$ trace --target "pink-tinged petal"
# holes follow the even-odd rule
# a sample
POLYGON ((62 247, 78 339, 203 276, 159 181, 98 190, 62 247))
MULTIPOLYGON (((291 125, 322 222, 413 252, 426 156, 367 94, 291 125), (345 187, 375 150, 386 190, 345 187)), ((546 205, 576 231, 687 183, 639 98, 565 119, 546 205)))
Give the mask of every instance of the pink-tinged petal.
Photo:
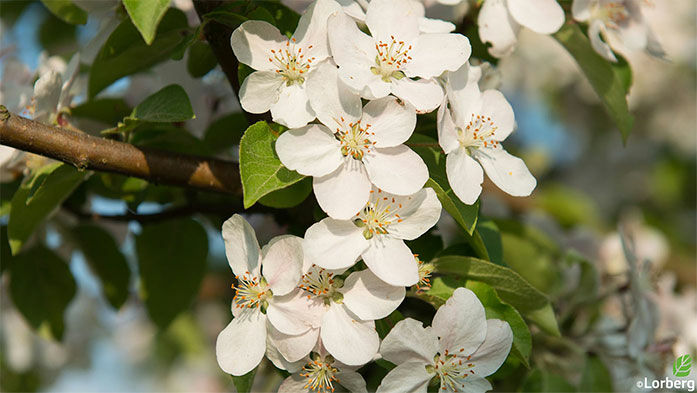
POLYGON ((330 217, 338 219, 350 219, 362 209, 368 201, 370 192, 371 184, 363 164, 359 161, 346 157, 342 165, 333 172, 327 175, 313 178, 313 187, 315 195, 319 205, 330 217))
POLYGON ((260 362, 264 355, 266 350, 266 316, 259 311, 251 313, 246 313, 242 317, 233 319, 227 326, 218 336, 216 342, 216 357, 219 365, 226 373, 238 376, 243 375, 255 368, 260 362))
POLYGON ((410 104, 400 103, 395 97, 390 96, 371 101, 364 107, 362 121, 363 127, 368 127, 368 130, 374 134, 369 138, 376 143, 375 148, 390 147, 399 145, 407 141, 414 131, 416 123, 416 113, 414 108, 410 104))
POLYGON ((400 364, 389 372, 383 379, 377 390, 377 393, 426 393, 429 382, 434 375, 427 372, 425 368, 427 364, 422 362, 409 362, 400 364))
POLYGON ((493 374, 503 363, 507 357, 511 348, 513 337, 512 331, 508 323, 496 319, 486 320, 487 326, 486 337, 481 345, 472 356, 470 360, 474 365, 473 369, 476 374, 483 377, 493 374))
POLYGON ((340 291, 343 295, 343 304, 353 313, 362 320, 374 320, 384 318, 394 311, 401 303, 405 296, 405 288, 400 286, 393 286, 388 284, 381 280, 368 269, 358 272, 354 272, 349 275, 340 291))
POLYGON ((392 42, 392 36, 397 42, 402 41, 409 43, 417 38, 419 33, 418 21, 423 14, 419 15, 419 11, 417 7, 409 6, 407 2, 398 0, 372 0, 369 5, 366 12, 366 24, 376 41, 381 41, 388 44, 392 42))
POLYGON ((410 286, 416 284, 419 279, 418 268, 417 263, 412 252, 406 245, 403 240, 394 238, 388 235, 375 235, 370 241, 370 246, 362 254, 363 260, 373 273, 382 280, 391 285, 398 286, 410 286))
POLYGON ((361 118, 362 106, 360 96, 339 78, 337 68, 331 62, 327 61, 318 66, 310 75, 307 81, 308 96, 312 107, 317 115, 317 119, 330 129, 332 134, 350 123, 354 123, 361 118))
POLYGON ((504 57, 512 52, 517 42, 517 36, 521 26, 512 18, 508 11, 506 4, 506 0, 486 0, 481 9, 478 18, 479 35, 483 43, 489 42, 493 45, 489 50, 490 54, 495 57, 504 57))
POLYGON ((311 226, 305 233, 304 250, 306 258, 318 266, 328 269, 338 269, 347 268, 354 265, 360 255, 368 248, 369 244, 363 235, 362 230, 356 226, 350 221, 343 221, 330 218, 326 218, 321 221, 311 226))
POLYGON ((293 37, 297 40, 297 45, 307 50, 306 56, 315 58, 317 62, 330 56, 327 33, 327 24, 329 16, 336 12, 341 12, 341 8, 337 2, 333 0, 318 0, 313 2, 301 17, 293 37))
POLYGON ((326 349, 334 358, 347 365, 354 366, 362 365, 372 360, 377 353, 380 341, 377 333, 374 328, 373 324, 355 319, 356 317, 350 316, 343 305, 332 303, 328 311, 324 316, 320 334, 322 343, 326 349))
POLYGON ((457 127, 453 121, 450 111, 447 106, 447 101, 445 101, 438 110, 437 119, 437 127, 439 144, 446 154, 448 154, 460 147, 459 141, 458 140, 457 127))
POLYGON ((394 147, 382 148, 376 148, 364 156, 363 161, 370 180, 377 187, 393 194, 400 195, 410 195, 421 189, 428 179, 428 170, 422 158, 405 145, 399 145, 394 147))
POLYGON ((440 337, 440 350, 442 354, 446 349, 451 353, 458 354, 465 356, 472 354, 484 341, 487 334, 487 324, 485 312, 483 305, 471 290, 464 288, 457 288, 445 304, 438 309, 432 323, 435 334, 440 337))
POLYGON ((281 134, 275 144, 275 148, 280 160, 288 169, 295 170, 306 176, 324 176, 336 170, 342 163, 344 158, 340 150, 340 144, 328 128, 322 125, 312 124, 301 128, 289 130, 281 134))
POLYGON ((395 325, 381 343, 380 352, 383 358, 395 364, 399 364, 409 362, 420 362, 423 364, 430 364, 439 349, 438 337, 434 332, 432 328, 424 328, 422 322, 411 318, 407 318, 398 322, 395 325))
POLYGON ((458 34, 441 34, 424 34, 420 35, 414 44, 414 48, 410 55, 413 59, 407 63, 404 69, 405 74, 410 77, 432 78, 440 76, 444 71, 454 71, 461 67, 469 59, 471 52, 471 47, 468 39, 464 35, 458 34))
POLYGON ((305 85, 294 84, 290 86, 282 86, 278 100, 270 109, 273 121, 286 126, 289 128, 299 128, 304 126, 311 121, 315 119, 315 114, 310 105, 305 85))
POLYGON ((287 335, 275 329, 273 325, 268 325, 268 329, 269 340, 287 362, 294 363, 301 361, 307 357, 316 345, 318 341, 320 329, 316 328, 310 329, 303 333, 296 335, 287 335))
POLYGON ((260 260, 260 250, 254 230, 251 226, 242 216, 236 214, 225 221, 222 227, 222 234, 225 244, 226 255, 230 266, 234 274, 241 276, 248 272, 257 277, 259 276, 260 260))
POLYGON ((475 157, 479 162, 486 172, 487 176, 503 191, 513 196, 530 196, 536 185, 536 180, 530 172, 522 159, 511 155, 501 148, 485 148, 476 150, 475 157))
POLYGON ((426 188, 420 190, 412 196, 404 197, 400 197, 399 203, 402 207, 399 214, 401 218, 391 224, 389 228, 389 233, 396 238, 407 240, 414 240, 425 233, 436 224, 440 217, 442 208, 441 204, 432 188, 426 188))
POLYGON ((279 50, 288 40, 277 28, 267 22, 255 20, 251 20, 243 23, 233 32, 230 39, 233 52, 238 60, 256 70, 277 70, 273 62, 268 60, 273 56, 271 50, 279 50))
POLYGON ((266 245, 262 249, 262 274, 271 288, 274 296, 281 296, 289 293, 296 288, 300 280, 303 260, 302 238, 291 235, 283 235, 274 238, 266 245))
POLYGON ((304 333, 313 328, 318 328, 321 324, 322 317, 326 310, 325 306, 322 301, 314 297, 308 298, 307 293, 303 290, 298 289, 287 295, 278 297, 274 295, 273 299, 269 303, 267 311, 267 317, 272 326, 280 332, 289 335, 296 335, 304 333))
POLYGON ((497 90, 485 90, 481 96, 481 115, 484 117, 490 117, 496 128, 493 138, 498 141, 502 141, 506 139, 514 129, 515 125, 515 121, 513 109, 501 92, 497 90))
POLYGON ((564 23, 565 19, 564 12, 562 8, 556 0, 516 0, 514 1, 508 1, 508 8, 513 18, 520 24, 540 34, 551 34, 558 31, 564 23))
POLYGON ((274 71, 256 71, 251 74, 244 80, 240 90, 240 104, 245 111, 252 113, 264 113, 270 110, 272 106, 278 102, 284 82, 283 78, 274 71))
POLYGON ((420 113, 427 113, 437 109, 443 99, 443 91, 441 87, 435 80, 427 79, 414 80, 406 78, 391 81, 391 90, 394 95, 411 104, 420 113))
POLYGON ((463 203, 471 205, 475 203, 481 193, 482 189, 481 185, 483 181, 483 170, 479 163, 470 156, 464 148, 458 148, 446 156, 446 172, 449 183, 455 194, 463 203))

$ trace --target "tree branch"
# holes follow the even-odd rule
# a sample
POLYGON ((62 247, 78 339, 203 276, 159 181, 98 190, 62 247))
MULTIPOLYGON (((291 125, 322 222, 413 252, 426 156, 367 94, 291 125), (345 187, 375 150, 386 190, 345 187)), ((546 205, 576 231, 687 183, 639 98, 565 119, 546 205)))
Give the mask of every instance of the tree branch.
POLYGON ((4 106, 0 105, 0 144, 48 157, 85 169, 117 173, 147 180, 151 182, 206 190, 238 195, 242 193, 238 164, 228 161, 175 153, 135 146, 130 144, 97 137, 48 125, 10 113, 4 106))

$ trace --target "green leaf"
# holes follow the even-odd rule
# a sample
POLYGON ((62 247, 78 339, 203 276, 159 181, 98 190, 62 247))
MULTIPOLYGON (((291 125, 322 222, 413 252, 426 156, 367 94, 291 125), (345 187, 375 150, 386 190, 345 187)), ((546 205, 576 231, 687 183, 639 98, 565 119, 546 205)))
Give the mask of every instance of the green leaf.
POLYGON ((479 220, 477 224, 476 231, 480 236, 485 247, 490 261, 500 265, 505 265, 503 261, 503 247, 501 234, 495 222, 490 220, 479 220))
POLYGON ((599 358, 595 356, 589 356, 586 360, 579 387, 579 392, 613 392, 612 378, 607 368, 599 358))
POLYGON ((7 231, 7 226, 0 226, 0 274, 6 270, 10 265, 14 258, 11 252, 9 245, 9 241, 7 231))
POLYGON ((87 172, 78 170, 71 166, 59 163, 46 166, 40 169, 34 176, 23 183, 14 195, 12 199, 10 215, 8 225, 8 231, 10 246, 13 254, 16 255, 29 237, 39 226, 43 222, 60 206, 85 178, 87 172))
POLYGON ((57 255, 52 251, 42 246, 36 246, 17 256, 10 268, 10 294, 15 305, 33 328, 48 327, 53 337, 57 339, 62 338, 64 327, 63 315, 66 308, 76 293, 76 285, 68 265, 57 255))
POLYGON ((123 0, 123 3, 133 23, 141 34, 146 43, 149 45, 153 42, 158 25, 168 9, 171 0, 123 0))
POLYGON ((398 310, 394 310, 391 314, 384 318, 375 321, 375 328, 381 339, 385 339, 384 338, 398 322, 404 319, 404 317, 398 310))
MULTIPOLYGON (((239 145, 242 136, 248 124, 244 114, 240 112, 235 112, 220 118, 210 124, 205 132, 204 141, 213 153, 220 153, 232 148, 235 145, 239 145)), ((232 154, 232 150, 226 153, 232 154)))
POLYGON ((160 22, 154 41, 149 45, 142 41, 140 34, 130 20, 124 20, 111 34, 101 49, 90 69, 88 93, 90 98, 94 96, 117 80, 121 78, 149 68, 158 63, 168 59, 177 46, 186 38, 189 31, 187 19, 182 11, 170 7, 160 22))
POLYGON ((274 148, 275 142, 278 137, 278 133, 271 129, 265 121, 259 121, 247 129, 240 142, 240 172, 243 189, 243 199, 245 209, 250 207, 262 197, 272 192, 289 186, 303 179, 303 176, 284 167, 278 158, 274 148))
POLYGON ((553 336, 560 337, 561 336, 555 314, 551 304, 548 303, 541 308, 532 311, 528 311, 525 315, 526 319, 536 324, 541 329, 548 334, 553 336))
POLYGON ((88 101, 70 109, 71 115, 73 117, 95 120, 108 125, 112 125, 117 123, 130 114, 132 110, 126 102, 120 98, 101 98, 94 100, 88 101))
POLYGON ((577 24, 566 24, 554 36, 567 50, 574 58, 598 95, 606 110, 619 129, 625 143, 632 129, 634 118, 630 115, 626 97, 628 92, 627 85, 627 76, 626 69, 616 67, 596 53, 593 49, 588 39, 577 24))
POLYGON ((81 250, 93 273, 98 277, 102 284, 102 291, 105 297, 114 308, 118 309, 125 303, 129 294, 129 285, 131 272, 126 259, 111 234, 100 227, 95 225, 84 224, 78 226, 73 229, 74 238, 81 250))
POLYGON ((240 376, 232 376, 233 383, 238 393, 250 393, 252 388, 257 368, 256 366, 253 370, 244 375, 240 376))
POLYGON ((565 379, 558 375, 551 373, 539 368, 536 368, 530 372, 523 382, 522 390, 520 391, 534 393, 532 392, 549 393, 570 393, 576 391, 575 387, 565 380, 565 379))
POLYGON ((86 24, 88 16, 87 12, 77 6, 70 0, 41 0, 45 7, 55 15, 64 21, 71 24, 77 24, 82 25, 86 24))
POLYGON ((303 202, 312 192, 312 179, 307 177, 300 181, 285 188, 274 191, 260 198, 258 202, 262 205, 278 209, 294 207, 303 202))
POLYGON ((195 41, 189 49, 189 55, 187 61, 187 69, 190 75, 196 78, 202 77, 215 68, 218 63, 217 59, 210 47, 207 43, 200 41, 195 41))
POLYGON ((178 314, 188 307, 197 293, 205 271, 208 248, 208 239, 204 228, 197 222, 191 219, 181 219, 162 222, 144 226, 140 235, 136 236, 136 251, 141 279, 141 293, 150 317, 160 329, 166 328, 178 314))
POLYGON ((689 354, 685 354, 685 355, 678 357, 675 361, 673 365, 673 375, 677 377, 685 377, 689 375, 691 369, 692 359, 689 354))
POLYGON ((132 134, 131 143, 137 146, 155 148, 161 150, 205 156, 210 155, 210 150, 205 143, 184 129, 170 124, 162 123, 144 123, 135 128, 132 134))
POLYGON ((195 118, 191 104, 185 90, 179 85, 173 84, 165 87, 148 97, 138 105, 134 109, 130 117, 137 120, 152 122, 181 122, 195 118))

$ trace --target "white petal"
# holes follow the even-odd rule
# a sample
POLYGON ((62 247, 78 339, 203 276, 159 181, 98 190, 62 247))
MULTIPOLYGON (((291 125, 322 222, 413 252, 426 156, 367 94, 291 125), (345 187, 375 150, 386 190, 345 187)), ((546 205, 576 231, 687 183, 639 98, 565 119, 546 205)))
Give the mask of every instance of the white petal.
POLYGON ((402 210, 400 214, 401 221, 394 222, 390 225, 389 230, 390 234, 395 237, 406 240, 414 240, 426 232, 435 225, 440 218, 442 207, 433 189, 426 188, 409 197, 402 197, 402 210))
POLYGON ((49 122, 52 115, 56 113, 61 93, 62 78, 60 74, 54 71, 49 71, 41 75, 34 85, 34 98, 35 106, 34 119, 41 122, 49 122))
POLYGON ((564 12, 562 8, 556 0, 516 0, 514 1, 508 1, 508 7, 511 14, 518 23, 540 34, 551 34, 557 32, 564 23, 565 19, 564 12))
POLYGON ((284 379, 280 386, 278 388, 277 393, 305 393, 309 391, 306 386, 308 381, 308 379, 296 373, 295 373, 284 379))
POLYGON ((358 272, 354 272, 349 275, 340 291, 343 295, 343 303, 350 311, 363 320, 374 320, 386 317, 396 309, 401 303, 405 296, 405 288, 400 286, 393 286, 388 284, 381 280, 368 269, 358 272))
POLYGON ((305 48, 312 46, 305 55, 316 57, 317 62, 329 56, 329 49, 327 33, 327 24, 329 16, 335 12, 340 12, 341 8, 337 2, 332 0, 315 0, 309 7, 301 17, 293 36, 297 41, 299 46, 305 48))
POLYGON ((60 100, 59 98, 58 108, 68 107, 72 98, 71 88, 76 80, 79 73, 80 63, 80 53, 78 52, 73 55, 66 68, 62 76, 63 83, 61 89, 60 100))
POLYGON ((404 71, 408 77, 412 77, 431 78, 439 76, 445 71, 454 71, 461 67, 469 59, 471 52, 471 47, 468 39, 464 35, 458 34, 441 34, 423 34, 419 36, 410 55, 413 59, 406 64, 404 71))
POLYGON ((481 116, 490 117, 497 128, 493 136, 494 139, 498 141, 502 141, 508 137, 515 127, 515 121, 513 109, 501 92, 497 90, 485 90, 481 96, 481 116))
POLYGON ((398 195, 410 195, 420 190, 428 179, 428 170, 422 158, 405 145, 399 145, 394 147, 382 148, 376 148, 364 156, 363 160, 365 164, 365 168, 372 183, 376 186, 390 193, 398 195))
POLYGON ((389 284, 397 286, 410 286, 416 284, 419 279, 418 268, 417 263, 412 252, 406 245, 403 240, 390 237, 389 235, 376 235, 370 241, 370 247, 362 253, 363 260, 373 273, 378 277, 389 284))
POLYGON ((493 374, 503 363, 509 354, 512 343, 513 337, 512 331, 508 323, 495 319, 487 320, 487 330, 486 337, 481 345, 472 356, 471 361, 474 365, 473 369, 476 374, 483 377, 493 374))
POLYGON ((222 234, 225 244, 226 255, 230 266, 235 275, 242 275, 248 272, 255 276, 259 276, 260 250, 254 230, 251 226, 241 215, 236 214, 225 221, 222 227, 222 234))
POLYGON ((379 345, 379 338, 377 333, 370 323, 357 320, 348 314, 344 306, 333 303, 324 317, 320 334, 322 343, 329 353, 341 362, 347 365, 354 366, 362 365, 372 360, 377 353, 379 345))
POLYGON ((216 342, 216 355, 219 366, 227 373, 237 376, 243 375, 255 368, 260 362, 264 355, 266 350, 266 318, 260 311, 246 314, 242 317, 233 319, 227 326, 218 336, 216 342))
POLYGON ((443 97, 443 91, 439 84, 434 80, 428 79, 413 80, 405 77, 399 80, 393 80, 390 87, 393 94, 414 106, 419 113, 426 113, 435 110, 441 104, 443 97))
POLYGON ((447 350, 452 353, 460 353, 464 356, 472 354, 484 341, 487 334, 487 322, 483 305, 471 290, 464 288, 457 288, 451 297, 437 311, 433 319, 432 325, 435 333, 440 337, 440 345, 441 351, 447 350))
POLYGON ((318 266, 328 269, 338 269, 350 267, 355 263, 360 255, 368 248, 369 244, 362 234, 362 230, 354 225, 352 221, 341 221, 330 218, 326 218, 312 226, 305 232, 304 251, 307 259, 318 266))
POLYGON ((383 358, 395 364, 410 362, 432 363, 434 357, 439 349, 438 338, 432 328, 424 328, 422 322, 411 318, 407 318, 396 323, 382 342, 380 348, 380 353, 383 358))
POLYGON ((572 14, 574 19, 578 21, 587 21, 591 16, 591 4, 592 0, 573 0, 572 7, 572 14))
MULTIPOLYGON (((302 369, 303 365, 307 362, 308 358, 305 358, 295 362, 290 362, 283 357, 283 356, 275 346, 271 338, 273 333, 270 331, 267 334, 266 357, 278 368, 293 373, 297 372, 302 369)), ((273 330, 273 327, 269 327, 269 330, 273 330)))
POLYGON ((337 127, 342 127, 349 123, 355 123, 361 116, 361 103, 360 96, 346 85, 338 76, 338 70, 331 62, 327 61, 318 66, 313 70, 308 78, 307 85, 308 94, 311 105, 317 115, 317 118, 334 133, 337 127), (344 121, 340 121, 343 117, 344 121))
POLYGON ((288 169, 295 170, 306 176, 324 176, 336 170, 343 161, 339 143, 329 129, 322 125, 312 124, 301 128, 289 130, 281 134, 275 144, 275 148, 280 160, 288 169))
POLYGON ((338 219, 350 219, 362 209, 368 201, 370 192, 371 184, 363 164, 351 158, 347 157, 341 165, 333 172, 324 176, 313 178, 313 187, 315 195, 319 205, 330 217, 338 219))
POLYGON ((472 115, 480 111, 482 99, 478 84, 471 76, 472 71, 466 67, 462 67, 455 72, 447 74, 446 92, 455 125, 462 127, 470 121, 472 115))
POLYGON ((477 150, 475 157, 480 163, 486 172, 487 175, 500 189, 513 196, 529 196, 536 186, 536 181, 523 161, 519 158, 511 155, 501 148, 496 149, 486 148, 477 150))
POLYGON ((418 20, 420 16, 418 10, 409 6, 404 0, 372 0, 370 3, 366 12, 366 24, 374 38, 388 44, 392 41, 392 36, 397 41, 411 42, 412 40, 416 39, 419 33, 418 20))
POLYGON ((251 74, 244 80, 239 93, 241 106, 246 111, 252 113, 265 113, 278 101, 280 94, 281 88, 284 82, 282 77, 272 71, 256 71, 251 74))
MULTIPOLYGON (((338 13, 329 18, 328 26, 329 38, 333 59, 340 68, 345 72, 345 68, 351 66, 351 69, 361 69, 365 72, 370 73, 370 66, 374 65, 377 52, 375 48, 375 41, 369 36, 359 30, 354 20, 342 13, 338 13)), ((341 75, 349 86, 355 86, 352 82, 352 78, 345 75, 341 75)))
POLYGON ((383 379, 376 393, 426 393, 429 382, 434 375, 428 373, 425 369, 426 363, 420 362, 409 362, 400 364, 389 372, 383 379))
POLYGON ((311 352, 317 343, 319 338, 319 328, 310 329, 303 333, 296 335, 286 335, 275 329, 273 325, 268 325, 270 341, 286 361, 292 363, 299 362, 311 352))
POLYGON ((457 128, 454 122, 447 106, 447 102, 444 102, 439 109, 437 115, 437 122, 438 138, 439 144, 446 154, 448 154, 460 147, 459 140, 458 142, 457 128))
POLYGON ((282 35, 278 29, 267 22, 255 20, 251 20, 243 23, 233 32, 230 39, 233 52, 238 60, 256 70, 275 70, 276 68, 273 63, 268 60, 272 55, 271 50, 277 50, 289 40, 282 35))
POLYGON ((319 300, 315 298, 308 299, 307 294, 304 290, 298 289, 287 295, 278 297, 274 295, 273 299, 269 303, 267 311, 267 317, 272 326, 280 332, 289 335, 298 335, 320 326, 322 317, 326 310, 324 304, 319 300))
POLYGON ((278 100, 270 109, 273 121, 291 128, 297 128, 305 126, 311 121, 315 119, 315 114, 310 105, 305 85, 294 84, 290 86, 282 86, 278 100))
MULTIPOLYGON (((484 393, 492 389, 491 385, 486 379, 475 374, 470 374, 462 381, 462 385, 458 387, 457 393, 484 393)), ((441 391, 446 392, 451 392, 446 388, 445 389, 441 383, 441 391)))
POLYGON ((437 19, 421 17, 418 21, 419 27, 420 32, 425 33, 449 33, 455 31, 456 27, 453 23, 437 19))
POLYGON ((617 62, 617 59, 609 45, 603 40, 603 35, 605 32, 605 28, 603 22, 599 20, 593 20, 589 25, 588 34, 591 44, 591 45, 595 51, 608 61, 617 62))
POLYGON ((272 239, 267 245, 262 248, 262 274, 271 288, 274 296, 281 296, 290 293, 298 284, 300 280, 303 260, 302 238, 290 235, 283 235, 272 239))
POLYGON ((520 25, 510 16, 504 0, 486 0, 481 9, 478 18, 479 36, 483 42, 490 42, 493 46, 488 50, 492 56, 499 57, 504 57, 512 52, 517 41, 517 35, 520 29, 520 25))
POLYGON ((459 148, 446 156, 446 172, 449 183, 455 194, 463 203, 471 205, 475 203, 481 193, 482 189, 481 185, 483 181, 483 170, 479 163, 470 156, 464 148, 459 148))
POLYGON ((362 376, 357 372, 346 369, 341 368, 337 374, 337 379, 339 380, 339 384, 352 393, 367 393, 366 383, 362 376))
POLYGON ((415 110, 411 105, 403 103, 399 103, 395 97, 390 96, 371 101, 365 106, 362 121, 363 126, 369 126, 368 131, 375 133, 370 139, 376 142, 375 147, 390 147, 399 145, 407 141, 412 134, 416 124, 416 114, 415 110))

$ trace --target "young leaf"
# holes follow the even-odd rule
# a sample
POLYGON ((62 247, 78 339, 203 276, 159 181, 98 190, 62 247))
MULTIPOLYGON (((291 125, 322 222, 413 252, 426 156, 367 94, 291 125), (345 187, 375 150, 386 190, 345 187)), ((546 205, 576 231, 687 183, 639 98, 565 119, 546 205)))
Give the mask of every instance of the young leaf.
POLYGON ((250 393, 253 385, 254 379, 257 370, 256 366, 253 370, 244 375, 240 376, 232 376, 233 383, 238 393, 250 393))
POLYGON ((146 1, 138 0, 123 0, 123 4, 133 23, 141 34, 146 43, 150 45, 154 40, 157 27, 168 8, 171 0, 150 0, 146 1))
POLYGON ((595 356, 589 356, 586 360, 579 387, 579 392, 613 392, 612 378, 607 368, 599 358, 595 356))
POLYGON ((136 251, 142 287, 141 293, 150 317, 160 329, 166 328, 178 314, 189 306, 197 292, 204 274, 208 250, 208 239, 204 228, 197 222, 192 219, 180 219, 144 226, 141 234, 136 237, 136 251))
POLYGON ((86 24, 88 17, 87 12, 74 4, 71 0, 42 0, 42 2, 47 9, 62 20, 73 25, 82 25, 86 24))
POLYGON ((64 327, 63 313, 76 293, 76 284, 68 266, 61 258, 52 251, 42 246, 36 246, 17 256, 10 268, 10 294, 15 305, 33 328, 38 329, 44 325, 48 327, 53 337, 57 339, 62 338, 64 327))
POLYGON ((192 107, 186 92, 180 85, 173 84, 165 87, 148 97, 138 105, 134 109, 130 117, 137 120, 153 122, 181 122, 195 118, 192 107))
POLYGON ((216 66, 218 62, 216 57, 207 43, 199 41, 195 41, 189 48, 189 55, 187 61, 187 69, 190 75, 195 78, 199 78, 204 76, 216 66))
POLYGON ((262 197, 272 192, 289 186, 303 179, 303 176, 294 171, 290 171, 282 165, 275 152, 274 145, 278 135, 266 122, 262 121, 256 123, 248 128, 240 141, 240 172, 243 189, 244 208, 249 208, 262 197))

